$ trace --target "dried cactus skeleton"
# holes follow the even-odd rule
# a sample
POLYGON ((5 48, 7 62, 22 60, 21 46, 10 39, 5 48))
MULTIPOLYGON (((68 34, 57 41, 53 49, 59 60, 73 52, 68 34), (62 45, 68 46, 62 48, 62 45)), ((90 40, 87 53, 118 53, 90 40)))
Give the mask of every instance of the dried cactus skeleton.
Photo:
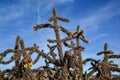
POLYGON ((88 58, 84 60, 82 60, 82 54, 80 53, 86 49, 80 45, 80 41, 82 41, 86 43, 90 43, 90 41, 86 39, 85 34, 84 36, 84 31, 82 28, 80 31, 80 26, 77 26, 75 33, 68 30, 63 27, 58 25, 58 20, 65 22, 69 22, 69 20, 68 19, 57 16, 56 10, 54 8, 53 11, 53 17, 49 18, 48 21, 53 21, 53 24, 48 23, 44 24, 39 24, 33 27, 34 31, 36 31, 39 29, 46 28, 50 28, 54 30, 56 36, 56 40, 48 39, 49 44, 50 43, 54 43, 53 45, 47 44, 48 49, 49 47, 49 52, 45 53, 44 50, 40 50, 39 48, 40 47, 35 44, 31 47, 25 47, 24 41, 18 36, 17 36, 14 49, 8 49, 1 53, 0 54, 0 64, 7 65, 5 64, 10 64, 11 62, 15 62, 15 64, 12 69, 8 69, 6 70, 0 71, 0 80, 28 80, 26 79, 33 80, 88 80, 90 76, 91 77, 94 72, 98 72, 97 75, 98 80, 109 80, 113 78, 111 71, 113 71, 120 72, 120 68, 117 67, 119 66, 112 61, 110 61, 107 59, 114 58, 120 58, 120 55, 116 55, 110 50, 108 50, 108 48, 107 44, 105 44, 104 49, 104 51, 98 53, 97 55, 105 54, 104 55, 104 59, 102 60, 97 60, 90 58, 88 58), (32 65, 34 65, 39 62, 40 57, 46 58, 45 59, 45 66, 38 66, 38 68, 36 69, 31 69, 32 65), (89 61, 90 61, 92 66, 90 69, 92 69, 89 73, 83 72, 83 65, 87 63, 89 61), (4 61, 4 59, 9 53, 13 53, 9 61, 4 61), (68 36, 62 39, 60 37, 60 30, 68 36), (33 60, 31 57, 33 53, 37 53, 37 57, 33 60), (70 50, 63 51, 64 46, 65 47, 66 47, 70 50), (55 65, 51 67, 48 65, 52 64, 55 65), (56 53, 55 49, 59 50, 56 53))

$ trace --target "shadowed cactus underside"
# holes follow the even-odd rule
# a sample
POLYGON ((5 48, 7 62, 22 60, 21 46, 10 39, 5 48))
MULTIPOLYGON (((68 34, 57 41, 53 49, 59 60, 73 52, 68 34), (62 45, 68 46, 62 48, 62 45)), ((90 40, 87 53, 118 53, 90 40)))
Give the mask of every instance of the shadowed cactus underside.
POLYGON ((106 42, 104 46, 104 51, 97 53, 97 55, 101 55, 104 54, 104 58, 101 60, 97 60, 92 58, 88 58, 84 60, 82 60, 82 52, 86 49, 80 44, 81 42, 90 43, 90 41, 86 39, 85 35, 84 34, 84 29, 80 29, 80 28, 79 24, 76 28, 76 31, 70 31, 65 28, 66 27, 61 26, 58 24, 58 20, 64 22, 69 22, 69 19, 64 18, 57 16, 56 8, 55 10, 54 8, 52 12, 53 16, 48 19, 49 22, 53 22, 53 24, 50 23, 40 24, 35 25, 33 28, 34 31, 38 31, 38 30, 46 28, 53 29, 55 33, 55 39, 50 39, 46 40, 49 42, 47 45, 49 52, 45 52, 44 50, 40 50, 39 46, 36 45, 38 44, 35 44, 31 47, 26 47, 24 41, 19 37, 21 36, 17 36, 15 44, 15 47, 12 49, 8 49, 1 53, 0 54, 0 64, 6 65, 11 63, 14 62, 15 62, 15 64, 12 69, 8 69, 1 71, 0 72, 0 80, 44 80, 89 80, 90 76, 91 78, 96 71, 97 73, 95 78, 94 76, 94 79, 103 80, 112 80, 114 77, 111 72, 120 72, 120 69, 117 64, 114 63, 114 61, 109 61, 109 59, 113 58, 120 58, 120 55, 115 55, 113 51, 109 50, 108 51, 108 46, 106 42), (37 66, 39 67, 35 69, 31 69, 32 65, 34 65, 37 63, 41 63, 37 61, 42 57, 45 59, 45 66, 37 66), (91 63, 91 68, 88 70, 92 70, 88 73, 83 71, 83 65, 90 61, 91 63), (4 61, 4 58, 10 53, 12 53, 13 54, 10 59, 11 60, 4 61), (60 34, 61 36, 60 32, 62 32, 67 35, 66 36, 66 37, 61 39, 60 34), (37 57, 33 60, 31 56, 37 53, 37 57), (63 50, 66 46, 68 49, 64 51, 63 50), (53 64, 52 68, 51 66, 50 68, 50 64, 53 64), (54 50, 57 49, 57 51, 54 50))

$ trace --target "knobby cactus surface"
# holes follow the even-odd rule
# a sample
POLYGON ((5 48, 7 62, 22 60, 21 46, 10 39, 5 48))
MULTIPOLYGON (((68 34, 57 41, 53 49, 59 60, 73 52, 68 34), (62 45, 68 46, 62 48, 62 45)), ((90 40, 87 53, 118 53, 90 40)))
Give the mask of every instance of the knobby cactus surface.
POLYGON ((8 69, 0 71, 0 80, 116 80, 114 79, 119 80, 120 78, 120 76, 116 76, 112 75, 112 72, 120 72, 120 68, 119 68, 118 64, 115 64, 114 61, 110 61, 109 59, 115 59, 115 58, 119 59, 120 57, 120 55, 116 55, 112 50, 108 50, 108 45, 109 44, 105 43, 104 48, 104 50, 96 54, 98 55, 98 56, 103 54, 104 56, 104 58, 100 60, 97 60, 92 58, 88 58, 84 60, 82 58, 82 52, 85 51, 85 48, 80 44, 81 42, 90 43, 90 41, 86 39, 85 35, 84 34, 84 29, 80 29, 80 28, 79 24, 76 28, 76 31, 70 31, 68 30, 64 27, 58 24, 58 20, 64 22, 69 22, 69 19, 64 18, 57 16, 57 14, 56 9, 53 9, 52 14, 54 15, 47 20, 54 23, 53 24, 49 23, 41 24, 36 25, 33 27, 34 31, 38 31, 40 29, 46 28, 53 29, 55 33, 55 39, 48 39, 49 44, 47 44, 47 46, 49 50, 49 52, 44 52, 44 50, 40 50, 39 46, 36 44, 35 44, 31 47, 26 47, 24 41, 19 37, 21 36, 17 36, 14 48, 12 49, 8 49, 3 52, 0 53, 0 64, 8 66, 7 65, 13 62, 15 62, 15 65, 11 68, 13 69, 8 69), (34 65, 37 63, 41 64, 42 63, 38 62, 41 57, 43 57, 45 60, 45 66, 37 66, 39 67, 35 69, 31 69, 32 65, 34 65), (91 64, 91 67, 87 70, 91 70, 89 72, 85 72, 83 71, 84 65, 88 62, 92 63, 91 64), (13 54, 9 60, 4 61, 4 58, 11 53, 13 54), (60 37, 60 32, 62 32, 67 35, 63 38, 60 37), (31 56, 37 53, 37 57, 33 60, 31 56), (63 51, 63 47, 64 48, 67 47, 68 49, 63 51), (98 73, 96 75, 92 75, 96 72, 98 73), (50 68, 50 64, 53 64, 52 68, 51 66, 50 68), (54 50, 57 49, 57 51, 54 50))

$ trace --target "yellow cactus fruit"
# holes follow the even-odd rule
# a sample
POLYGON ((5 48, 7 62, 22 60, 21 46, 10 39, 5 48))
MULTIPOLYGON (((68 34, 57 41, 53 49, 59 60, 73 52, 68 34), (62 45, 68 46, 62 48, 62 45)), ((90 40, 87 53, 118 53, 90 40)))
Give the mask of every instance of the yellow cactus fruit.
POLYGON ((59 32, 61 29, 62 28, 58 28, 59 32))
POLYGON ((32 67, 32 63, 28 63, 28 66, 31 67, 32 67))
POLYGON ((24 68, 28 68, 28 64, 24 64, 23 66, 24 68))
POLYGON ((73 38, 74 32, 70 32, 69 35, 70 38, 73 38))
POLYGON ((78 80, 83 80, 81 78, 78 80))
POLYGON ((74 35, 74 32, 70 32, 71 35, 74 35))

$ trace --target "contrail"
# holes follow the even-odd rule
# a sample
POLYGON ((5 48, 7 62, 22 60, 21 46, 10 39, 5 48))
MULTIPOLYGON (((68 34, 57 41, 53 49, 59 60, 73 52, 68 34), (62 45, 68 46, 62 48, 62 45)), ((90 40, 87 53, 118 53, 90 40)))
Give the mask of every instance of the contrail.
POLYGON ((40 21, 39 12, 40 12, 39 5, 39 0, 37 0, 37 23, 38 25, 40 21))

